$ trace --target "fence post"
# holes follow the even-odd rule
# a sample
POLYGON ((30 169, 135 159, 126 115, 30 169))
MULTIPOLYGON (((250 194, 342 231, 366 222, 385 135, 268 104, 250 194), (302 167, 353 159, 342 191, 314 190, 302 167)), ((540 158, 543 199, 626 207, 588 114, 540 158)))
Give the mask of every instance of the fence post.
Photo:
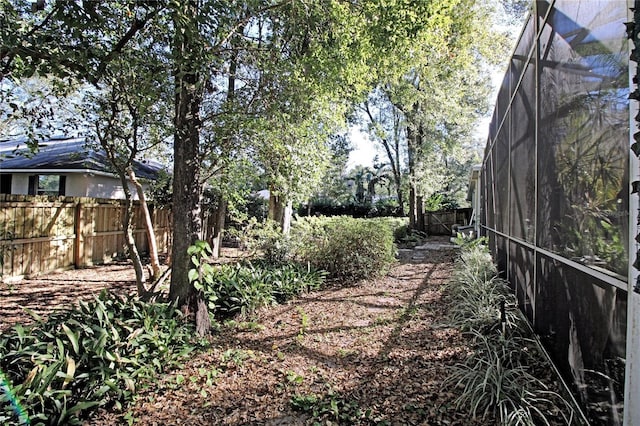
POLYGON ((75 204, 75 209, 74 232, 75 236, 74 241, 74 264, 75 268, 80 268, 83 264, 84 242, 83 229, 84 231, 84 217, 82 213, 82 208, 83 210, 81 199, 79 199, 75 204))

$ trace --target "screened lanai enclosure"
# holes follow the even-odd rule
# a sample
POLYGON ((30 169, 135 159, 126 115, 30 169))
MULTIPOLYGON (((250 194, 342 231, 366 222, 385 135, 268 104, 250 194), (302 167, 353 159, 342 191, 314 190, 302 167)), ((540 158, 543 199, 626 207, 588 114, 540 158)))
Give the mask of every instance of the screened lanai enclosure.
POLYGON ((498 96, 481 171, 481 233, 486 236, 499 267, 509 280, 518 302, 591 424, 640 424, 638 372, 638 288, 633 288, 637 275, 635 266, 637 247, 638 200, 633 190, 638 172, 637 159, 631 147, 636 127, 637 104, 629 98, 636 86, 629 77, 636 74, 637 65, 629 60, 634 44, 628 37, 634 30, 633 0, 558 0, 536 1, 512 57, 498 96))

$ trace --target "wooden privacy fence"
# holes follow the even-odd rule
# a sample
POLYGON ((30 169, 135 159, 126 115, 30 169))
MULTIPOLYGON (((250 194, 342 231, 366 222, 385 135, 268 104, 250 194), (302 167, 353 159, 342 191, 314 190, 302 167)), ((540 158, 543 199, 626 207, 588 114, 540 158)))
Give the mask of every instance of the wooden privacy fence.
POLYGON ((471 218, 472 210, 471 208, 465 208, 448 211, 426 212, 424 214, 424 230, 430 235, 452 235, 452 229, 453 225, 468 225, 471 218))
MULTIPOLYGON (((125 255, 125 244, 122 228, 122 220, 126 208, 124 200, 117 200, 70 197, 49 197, 0 194, 0 277, 4 280, 16 277, 33 276, 59 270, 83 267, 110 262, 125 255)), ((150 206, 159 252, 168 252, 170 244, 169 209, 154 209, 150 206)), ((141 253, 148 253, 149 248, 141 207, 136 201, 132 223, 137 247, 141 253)))

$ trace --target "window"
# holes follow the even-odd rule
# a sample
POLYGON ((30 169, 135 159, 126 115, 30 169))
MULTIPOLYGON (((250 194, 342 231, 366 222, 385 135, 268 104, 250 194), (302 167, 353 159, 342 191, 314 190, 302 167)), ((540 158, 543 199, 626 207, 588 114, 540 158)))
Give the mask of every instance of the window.
POLYGON ((29 195, 41 195, 58 196, 65 195, 66 176, 52 175, 35 175, 29 177, 29 195))
POLYGON ((1 174, 0 177, 0 193, 3 194, 11 194, 12 182, 12 175, 10 174, 1 174))

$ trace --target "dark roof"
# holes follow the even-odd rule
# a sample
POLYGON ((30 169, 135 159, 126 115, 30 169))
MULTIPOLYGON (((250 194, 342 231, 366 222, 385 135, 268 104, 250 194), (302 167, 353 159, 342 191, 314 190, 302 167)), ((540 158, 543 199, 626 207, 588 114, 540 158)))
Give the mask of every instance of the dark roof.
MULTIPOLYGON (((29 150, 24 139, 0 142, 0 172, 4 169, 18 170, 59 169, 84 171, 89 170, 113 174, 114 173, 104 151, 100 148, 95 148, 92 144, 88 144, 84 138, 74 138, 70 139, 51 139, 38 143, 39 151, 33 155, 29 150)), ((153 161, 134 161, 134 169, 137 176, 146 179, 157 179, 159 171, 164 168, 160 163, 153 161)))

